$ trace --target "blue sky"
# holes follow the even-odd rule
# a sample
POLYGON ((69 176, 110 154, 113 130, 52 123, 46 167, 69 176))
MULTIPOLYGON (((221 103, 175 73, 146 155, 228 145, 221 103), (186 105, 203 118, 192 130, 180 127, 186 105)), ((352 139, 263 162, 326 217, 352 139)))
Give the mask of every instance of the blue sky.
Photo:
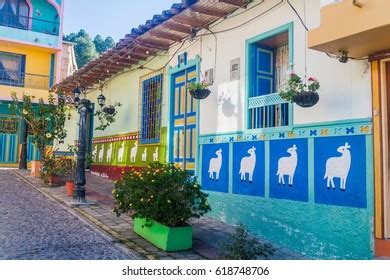
POLYGON ((140 24, 144 24, 146 20, 151 19, 154 14, 160 13, 164 10, 169 9, 173 3, 182 2, 179 0, 96 0, 66 0, 65 3, 64 30, 64 34, 68 34, 74 32, 84 29, 93 37, 98 34, 102 35, 103 37, 110 36, 116 41, 125 36, 125 34, 130 32, 131 28, 136 27, 140 24))

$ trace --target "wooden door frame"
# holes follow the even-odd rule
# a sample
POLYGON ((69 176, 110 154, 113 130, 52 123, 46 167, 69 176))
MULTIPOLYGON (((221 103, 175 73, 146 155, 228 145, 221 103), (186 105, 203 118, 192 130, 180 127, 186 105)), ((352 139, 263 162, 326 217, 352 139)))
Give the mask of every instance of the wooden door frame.
POLYGON ((390 238, 390 201, 389 197, 390 193, 390 185, 389 181, 390 177, 390 173, 389 171, 390 165, 388 157, 390 151, 389 147, 390 143, 390 128, 389 124, 390 112, 390 58, 381 60, 380 74, 381 76, 380 82, 381 80, 382 113, 382 130, 383 156, 382 158, 383 162, 383 201, 382 199, 383 207, 383 238, 390 238))

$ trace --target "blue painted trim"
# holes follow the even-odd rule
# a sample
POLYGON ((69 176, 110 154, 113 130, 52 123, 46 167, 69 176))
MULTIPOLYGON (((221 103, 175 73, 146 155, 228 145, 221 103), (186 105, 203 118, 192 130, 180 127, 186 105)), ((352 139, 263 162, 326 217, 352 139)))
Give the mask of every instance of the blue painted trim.
POLYGON ((269 198, 270 196, 270 175, 269 177, 270 171, 270 143, 269 141, 265 141, 264 144, 264 162, 265 178, 264 187, 265 185, 264 192, 264 198, 269 198))
POLYGON ((228 170, 229 168, 228 175, 228 193, 231 194, 233 193, 233 174, 234 176, 233 169, 233 143, 229 143, 229 149, 228 170))
POLYGON ((308 202, 310 203, 314 203, 315 201, 315 176, 314 165, 315 161, 314 146, 314 140, 313 138, 309 138, 307 142, 308 142, 308 202))
POLYGON ((201 139, 203 137, 228 136, 248 134, 264 133, 281 132, 292 132, 297 129, 304 128, 308 128, 317 129, 322 128, 326 126, 332 127, 333 126, 337 126, 360 125, 372 125, 372 118, 361 118, 359 119, 355 119, 341 120, 324 122, 305 124, 299 124, 292 126, 281 127, 273 128, 268 128, 252 130, 240 131, 235 131, 219 133, 208 133, 200 135, 201 139))
MULTIPOLYGON (((276 35, 280 33, 288 31, 289 39, 289 62, 291 66, 294 62, 294 24, 295 23, 291 22, 271 30, 246 40, 246 78, 245 111, 244 118, 245 130, 249 130, 250 125, 249 114, 249 98, 253 90, 252 85, 252 76, 253 66, 251 62, 253 58, 253 45, 257 42, 276 35)), ((290 102, 289 107, 289 125, 291 126, 293 123, 293 106, 290 102)))
POLYGON ((56 56, 55 54, 51 54, 50 69, 50 88, 54 86, 55 80, 55 68, 56 56))

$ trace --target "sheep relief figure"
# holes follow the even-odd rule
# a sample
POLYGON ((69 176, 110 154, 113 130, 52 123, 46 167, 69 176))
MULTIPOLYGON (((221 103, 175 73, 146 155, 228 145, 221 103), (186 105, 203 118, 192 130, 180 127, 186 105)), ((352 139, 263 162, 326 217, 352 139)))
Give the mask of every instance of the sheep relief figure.
POLYGON ((125 142, 122 142, 122 143, 119 149, 118 150, 118 162, 123 162, 123 158, 125 150, 125 142))
POLYGON ((246 174, 248 174, 248 180, 251 184, 253 181, 253 175, 256 163, 256 152, 255 154, 256 149, 253 145, 248 151, 249 156, 245 157, 244 156, 241 160, 240 166, 240 170, 239 172, 241 181, 246 181, 246 174))
POLYGON ((142 154, 141 158, 142 162, 146 162, 147 160, 147 148, 145 148, 143 153, 142 154))
POLYGON ((107 162, 111 162, 112 157, 113 143, 110 143, 109 148, 107 151, 106 160, 107 162))
POLYGON ((209 178, 212 180, 219 180, 220 171, 222 166, 222 149, 218 149, 215 154, 218 156, 215 158, 211 158, 209 164, 209 168, 208 172, 209 174, 209 178), (214 178, 214 174, 215 172, 215 176, 214 178))
POLYGON ((97 146, 96 144, 93 150, 92 155, 93 161, 96 161, 97 153, 97 146))
POLYGON ((288 157, 283 157, 279 159, 278 164, 277 176, 279 176, 279 184, 281 184, 281 182, 284 186, 285 184, 284 176, 288 176, 288 182, 290 187, 293 186, 293 181, 298 161, 297 149, 296 145, 292 145, 294 146, 290 148, 286 151, 291 155, 288 157))
POLYGON ((98 161, 101 162, 103 161, 104 153, 104 145, 101 145, 101 149, 99 151, 98 161))
POLYGON ((153 161, 156 162, 158 161, 159 149, 160 148, 156 147, 155 152, 153 154, 153 161))
POLYGON ((134 163, 136 160, 137 153, 138 149, 138 142, 136 141, 130 151, 130 162, 134 163))
POLYGON ((327 179, 327 187, 329 191, 331 185, 334 191, 335 189, 334 178, 340 178, 340 190, 345 192, 346 188, 346 184, 351 165, 351 157, 350 150, 351 146, 347 143, 344 144, 346 145, 338 147, 337 152, 341 153, 341 156, 337 157, 332 157, 327 160, 326 165, 326 171, 323 179, 327 179))

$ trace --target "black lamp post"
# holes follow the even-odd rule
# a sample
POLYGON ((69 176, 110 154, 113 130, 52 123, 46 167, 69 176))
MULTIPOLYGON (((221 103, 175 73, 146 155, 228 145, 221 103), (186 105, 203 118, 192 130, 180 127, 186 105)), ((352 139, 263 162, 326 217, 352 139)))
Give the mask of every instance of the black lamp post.
MULTIPOLYGON (((90 100, 87 99, 84 92, 83 97, 81 97, 81 91, 78 87, 73 91, 74 95, 74 104, 80 115, 79 128, 78 150, 77 153, 76 174, 74 195, 71 204, 76 206, 79 205, 93 204, 86 201, 86 194, 85 185, 86 181, 85 176, 86 145, 86 130, 87 126, 86 124, 90 106, 91 104, 90 100)), ((100 105, 100 100, 98 99, 100 105)))

